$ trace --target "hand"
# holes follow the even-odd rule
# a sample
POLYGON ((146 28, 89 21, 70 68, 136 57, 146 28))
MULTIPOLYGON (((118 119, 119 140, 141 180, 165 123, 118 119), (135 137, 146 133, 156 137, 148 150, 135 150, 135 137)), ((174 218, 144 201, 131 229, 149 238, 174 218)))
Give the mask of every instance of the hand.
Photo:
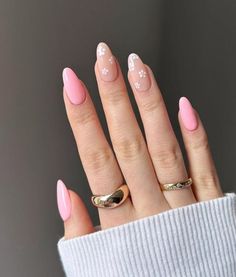
MULTIPOLYGON (((144 64, 136 54, 130 54, 128 61, 129 68, 128 77, 141 117, 145 132, 145 139, 140 129, 133 111, 119 64, 109 48, 105 43, 100 43, 97 48, 97 60, 95 64, 95 73, 99 91, 108 126, 113 148, 107 142, 93 104, 87 89, 71 69, 67 68, 63 71, 64 88, 63 95, 68 118, 77 144, 78 150, 92 193, 98 195, 111 193, 124 183, 128 185, 130 192, 130 197, 126 199, 124 203, 114 209, 98 208, 101 229, 109 228, 148 216, 160 213, 168 210, 202 201, 208 200, 223 196, 223 194, 209 147, 207 136, 198 114, 193 108, 187 98, 182 97, 179 102, 179 110, 178 117, 189 164, 188 171, 185 166, 181 150, 171 125, 163 98, 150 68, 144 64), (170 191, 164 191, 160 190, 160 184, 180 182, 188 178, 192 177, 193 183, 192 187, 170 191)), ((66 239, 84 235, 95 231, 89 214, 81 198, 74 191, 68 190, 59 179, 57 189, 59 211, 64 221, 66 239)))

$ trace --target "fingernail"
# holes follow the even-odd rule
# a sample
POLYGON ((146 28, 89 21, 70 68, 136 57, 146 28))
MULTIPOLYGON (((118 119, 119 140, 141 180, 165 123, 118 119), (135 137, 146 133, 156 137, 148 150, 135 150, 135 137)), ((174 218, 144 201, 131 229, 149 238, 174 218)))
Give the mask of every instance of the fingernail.
POLYGON ((76 75, 73 70, 69 68, 65 68, 63 71, 63 80, 65 89, 68 97, 71 103, 77 105, 83 103, 86 97, 86 94, 85 89, 82 83, 76 75))
POLYGON ((58 180, 57 183, 57 203, 59 212, 61 217, 63 221, 65 221, 70 217, 71 213, 71 203, 69 193, 64 183, 60 180, 58 180))
POLYGON ((128 60, 128 66, 132 81, 134 86, 137 91, 145 91, 149 89, 151 84, 150 78, 146 67, 138 55, 134 53, 133 53, 129 55, 128 60))
POLYGON ((196 129, 198 125, 197 119, 193 108, 189 100, 185 97, 181 97, 179 101, 179 106, 181 118, 186 129, 192 131, 196 129))
POLYGON ((100 75, 102 79, 102 80, 110 82, 115 80, 117 76, 118 72, 117 67, 116 60, 111 51, 109 47, 104 42, 100 42, 97 47, 97 55, 98 67, 100 75))

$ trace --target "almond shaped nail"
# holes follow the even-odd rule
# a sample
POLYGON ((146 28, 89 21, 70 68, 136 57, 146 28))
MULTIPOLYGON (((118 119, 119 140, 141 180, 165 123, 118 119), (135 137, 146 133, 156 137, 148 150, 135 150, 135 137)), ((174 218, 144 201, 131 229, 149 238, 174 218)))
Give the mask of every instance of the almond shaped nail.
POLYGON ((86 97, 86 94, 85 89, 82 83, 73 70, 69 68, 65 68, 62 75, 63 77, 64 86, 68 97, 71 103, 77 105, 83 103, 86 97))
POLYGON ((133 85, 137 91, 145 91, 149 89, 151 85, 150 77, 149 76, 148 71, 145 65, 137 54, 133 53, 131 53, 128 57, 128 66, 131 77, 133 84, 133 85))
POLYGON ((71 203, 69 193, 63 181, 59 180, 57 182, 57 203, 59 212, 61 217, 63 221, 65 221, 70 217, 71 213, 71 203))
POLYGON ((189 100, 185 97, 181 97, 179 101, 179 106, 181 118, 184 125, 187 130, 191 131, 195 130, 198 126, 198 122, 193 108, 189 100))
POLYGON ((109 82, 113 81, 117 78, 118 72, 117 67, 116 60, 107 44, 103 42, 100 42, 97 47, 96 54, 97 52, 97 58, 99 73, 101 77, 102 80, 109 82))

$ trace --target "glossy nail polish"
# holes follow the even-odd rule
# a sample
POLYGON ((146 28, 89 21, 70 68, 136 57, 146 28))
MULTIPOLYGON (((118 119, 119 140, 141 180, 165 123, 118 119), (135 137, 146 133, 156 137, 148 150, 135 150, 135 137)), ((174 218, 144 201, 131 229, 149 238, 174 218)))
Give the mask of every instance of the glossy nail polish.
POLYGON ((96 54, 97 52, 97 58, 99 73, 101 77, 102 80, 109 82, 113 81, 117 78, 118 72, 117 67, 116 60, 111 51, 109 47, 104 42, 100 42, 97 47, 96 54))
POLYGON ((65 68, 63 71, 63 79, 65 90, 69 99, 72 104, 78 105, 84 102, 86 95, 85 89, 82 83, 76 75, 73 70, 69 68, 65 68))
POLYGON ((187 130, 191 131, 195 130, 198 126, 198 124, 196 116, 193 108, 189 100, 185 97, 181 97, 179 101, 179 105, 180 113, 181 118, 184 125, 187 130))
POLYGON ((70 217, 71 213, 71 203, 69 193, 64 183, 60 180, 58 180, 57 183, 57 203, 59 212, 61 217, 63 221, 65 221, 70 217))
POLYGON ((134 86, 137 91, 145 91, 149 89, 151 85, 151 83, 149 75, 146 67, 138 55, 134 53, 133 53, 129 55, 128 60, 128 66, 132 81, 134 86))

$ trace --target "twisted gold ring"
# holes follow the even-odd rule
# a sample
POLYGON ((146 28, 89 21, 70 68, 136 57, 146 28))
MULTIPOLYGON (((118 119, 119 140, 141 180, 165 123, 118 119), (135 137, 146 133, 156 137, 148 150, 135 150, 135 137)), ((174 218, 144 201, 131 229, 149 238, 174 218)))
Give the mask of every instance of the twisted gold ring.
POLYGON ((175 183, 163 184, 160 185, 162 190, 165 191, 177 190, 186 188, 191 186, 192 184, 193 183, 191 178, 188 178, 187 180, 180 182, 175 183))
POLYGON ((91 198, 91 200, 94 206, 101 208, 114 208, 119 206, 126 200, 129 195, 129 189, 127 185, 125 184, 124 184, 121 186, 116 190, 112 193, 107 195, 93 195, 91 198))

